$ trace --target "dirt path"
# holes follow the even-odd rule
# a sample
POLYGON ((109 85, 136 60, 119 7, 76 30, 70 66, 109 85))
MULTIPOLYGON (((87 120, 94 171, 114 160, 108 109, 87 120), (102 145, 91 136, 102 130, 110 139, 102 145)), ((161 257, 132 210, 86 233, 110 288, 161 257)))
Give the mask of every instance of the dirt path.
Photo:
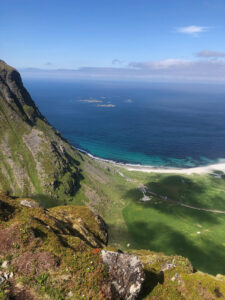
MULTIPOLYGON (((225 211, 216 210, 204 208, 201 208, 183 203, 167 197, 168 196, 162 196, 155 193, 149 190, 145 185, 141 184, 138 188, 143 194, 143 198, 145 199, 146 197, 146 200, 141 202, 145 202, 152 201, 149 199, 148 201, 146 194, 147 193, 148 193, 153 196, 157 197, 162 200, 166 202, 168 202, 176 204, 180 206, 196 210, 200 211, 213 212, 211 213, 225 214, 225 211)), ((138 181, 131 179, 126 176, 120 171, 117 172, 126 180, 131 182, 138 183, 138 181)))
POLYGON ((174 203, 180 206, 181 206, 196 210, 209 212, 221 214, 225 214, 225 211, 216 210, 204 208, 200 208, 195 206, 189 205, 175 200, 167 197, 168 196, 162 196, 150 191, 145 185, 145 190, 151 195, 157 197, 166 202, 174 203))

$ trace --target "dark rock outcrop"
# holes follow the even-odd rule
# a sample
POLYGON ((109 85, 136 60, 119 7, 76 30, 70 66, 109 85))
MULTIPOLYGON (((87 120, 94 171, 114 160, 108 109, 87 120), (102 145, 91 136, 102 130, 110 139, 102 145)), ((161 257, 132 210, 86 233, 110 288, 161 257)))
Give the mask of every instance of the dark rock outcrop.
POLYGON ((25 88, 24 88, 21 77, 17 70, 9 66, 4 62, 0 59, 0 92, 7 102, 11 109, 12 109, 25 120, 30 123, 34 125, 36 118, 44 119, 34 102, 25 88), (26 107, 30 108, 25 111, 24 106, 28 106, 26 107))

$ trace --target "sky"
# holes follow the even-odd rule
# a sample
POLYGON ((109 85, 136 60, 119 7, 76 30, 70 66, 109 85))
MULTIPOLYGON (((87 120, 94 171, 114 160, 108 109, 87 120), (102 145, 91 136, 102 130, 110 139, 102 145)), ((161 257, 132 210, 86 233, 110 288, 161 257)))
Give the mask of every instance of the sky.
POLYGON ((95 78, 179 81, 225 82, 225 0, 74 0, 0 0, 0 59, 17 68, 24 74, 28 76, 78 78, 95 78))

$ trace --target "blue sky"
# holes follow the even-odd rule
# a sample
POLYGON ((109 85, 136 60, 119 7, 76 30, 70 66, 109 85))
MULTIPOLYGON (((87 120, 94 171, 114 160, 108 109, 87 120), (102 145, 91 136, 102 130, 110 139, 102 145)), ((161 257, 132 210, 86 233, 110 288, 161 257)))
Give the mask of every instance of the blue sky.
POLYGON ((162 78, 173 79, 180 78, 190 80, 195 74, 196 80, 208 81, 213 80, 220 81, 225 79, 225 0, 113 0, 0 0, 0 26, 1 30, 0 45, 0 58, 19 69, 28 68, 53 69, 70 69, 74 70, 73 76, 99 76, 126 77, 158 79, 162 78))

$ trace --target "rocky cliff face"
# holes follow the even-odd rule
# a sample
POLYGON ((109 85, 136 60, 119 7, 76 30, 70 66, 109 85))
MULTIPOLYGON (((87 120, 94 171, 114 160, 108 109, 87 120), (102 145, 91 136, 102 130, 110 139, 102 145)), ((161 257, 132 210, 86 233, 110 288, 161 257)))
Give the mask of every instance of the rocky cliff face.
POLYGON ((79 187, 79 182, 80 178, 79 171, 79 155, 60 135, 55 129, 51 127, 39 111, 27 91, 24 87, 19 73, 15 69, 0 60, 0 190, 6 190, 17 195, 39 195, 55 197, 72 197, 76 192, 79 187))

